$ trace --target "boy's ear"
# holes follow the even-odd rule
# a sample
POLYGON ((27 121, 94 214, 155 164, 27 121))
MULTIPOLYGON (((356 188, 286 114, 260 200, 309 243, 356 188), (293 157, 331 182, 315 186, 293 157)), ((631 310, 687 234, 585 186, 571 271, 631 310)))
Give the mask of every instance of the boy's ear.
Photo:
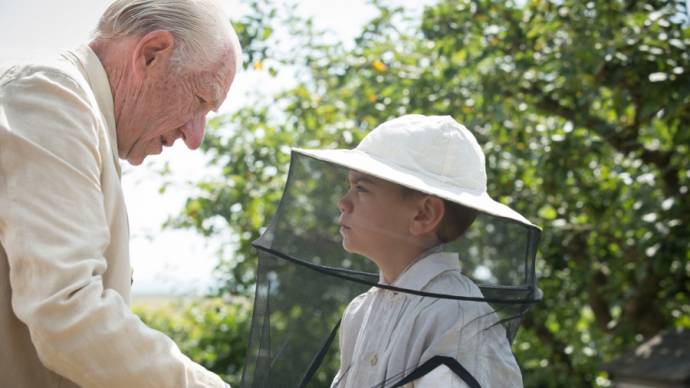
POLYGON ((437 197, 429 195, 424 195, 419 198, 416 204, 416 213, 412 222, 410 225, 409 230, 412 235, 418 237, 434 232, 443 218, 445 210, 443 200, 437 197))
POLYGON ((172 56, 175 41, 173 36, 170 32, 157 30, 146 34, 140 38, 136 44, 132 54, 133 68, 136 75, 143 78, 152 71, 168 71, 168 67, 169 61, 172 56))

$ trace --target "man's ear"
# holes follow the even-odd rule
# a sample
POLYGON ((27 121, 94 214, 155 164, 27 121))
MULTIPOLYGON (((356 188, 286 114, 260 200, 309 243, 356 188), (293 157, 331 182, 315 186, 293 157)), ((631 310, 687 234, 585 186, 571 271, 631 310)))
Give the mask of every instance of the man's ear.
POLYGON ((445 210, 443 200, 437 197, 429 195, 423 195, 417 200, 416 207, 416 214, 409 228, 410 233, 414 236, 422 236, 434 232, 437 227, 443 218, 445 210))
POLYGON ((175 41, 174 37, 170 32, 157 30, 148 33, 141 37, 135 46, 132 56, 134 73, 139 77, 143 78, 153 71, 167 70, 173 52, 175 41))

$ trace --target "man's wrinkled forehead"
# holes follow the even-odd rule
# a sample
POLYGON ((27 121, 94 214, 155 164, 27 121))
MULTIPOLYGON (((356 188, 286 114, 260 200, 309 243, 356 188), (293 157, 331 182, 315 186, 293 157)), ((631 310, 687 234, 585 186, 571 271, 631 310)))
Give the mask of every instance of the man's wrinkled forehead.
POLYGON ((214 112, 218 110, 226 98, 235 75, 233 69, 224 68, 220 68, 216 71, 205 71, 199 75, 199 79, 204 95, 203 97, 210 103, 212 104, 214 112))
POLYGON ((235 59, 235 53, 232 46, 226 46, 217 60, 203 66, 191 72, 192 77, 203 95, 201 97, 213 106, 213 110, 218 110, 226 98, 232 84, 239 70, 237 67, 238 63, 235 59))

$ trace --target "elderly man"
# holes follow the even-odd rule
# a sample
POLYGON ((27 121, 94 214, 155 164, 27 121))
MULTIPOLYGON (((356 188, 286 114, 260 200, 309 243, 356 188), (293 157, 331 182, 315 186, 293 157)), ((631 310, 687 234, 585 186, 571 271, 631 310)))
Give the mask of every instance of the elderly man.
POLYGON ((21 65, 0 68, 0 387, 225 387, 222 379, 185 357, 168 337, 145 326, 129 309, 131 272, 128 248, 128 222, 120 181, 120 157, 135 165, 181 138, 191 150, 197 148, 202 140, 206 114, 221 105, 242 62, 238 39, 216 2, 200 0, 116 0, 105 12, 89 45, 67 53, 53 63, 21 65))

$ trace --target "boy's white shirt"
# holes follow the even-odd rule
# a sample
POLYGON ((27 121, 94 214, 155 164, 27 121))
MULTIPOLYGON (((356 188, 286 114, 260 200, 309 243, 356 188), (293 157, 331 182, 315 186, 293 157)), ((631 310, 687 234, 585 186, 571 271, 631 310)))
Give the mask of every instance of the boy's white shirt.
MULTIPOLYGON (((437 355, 455 358, 484 387, 523 387, 521 374, 501 325, 492 325, 498 320, 487 303, 425 297, 374 287, 352 300, 344 313, 340 333, 341 367, 333 381, 332 387, 342 388, 391 386, 429 359, 437 355)), ((414 263, 392 284, 398 287, 436 293, 481 297, 481 293, 477 286, 460 272, 458 254, 436 251, 414 263)), ((465 383, 448 368, 442 366, 405 387, 468 387, 465 383)))

